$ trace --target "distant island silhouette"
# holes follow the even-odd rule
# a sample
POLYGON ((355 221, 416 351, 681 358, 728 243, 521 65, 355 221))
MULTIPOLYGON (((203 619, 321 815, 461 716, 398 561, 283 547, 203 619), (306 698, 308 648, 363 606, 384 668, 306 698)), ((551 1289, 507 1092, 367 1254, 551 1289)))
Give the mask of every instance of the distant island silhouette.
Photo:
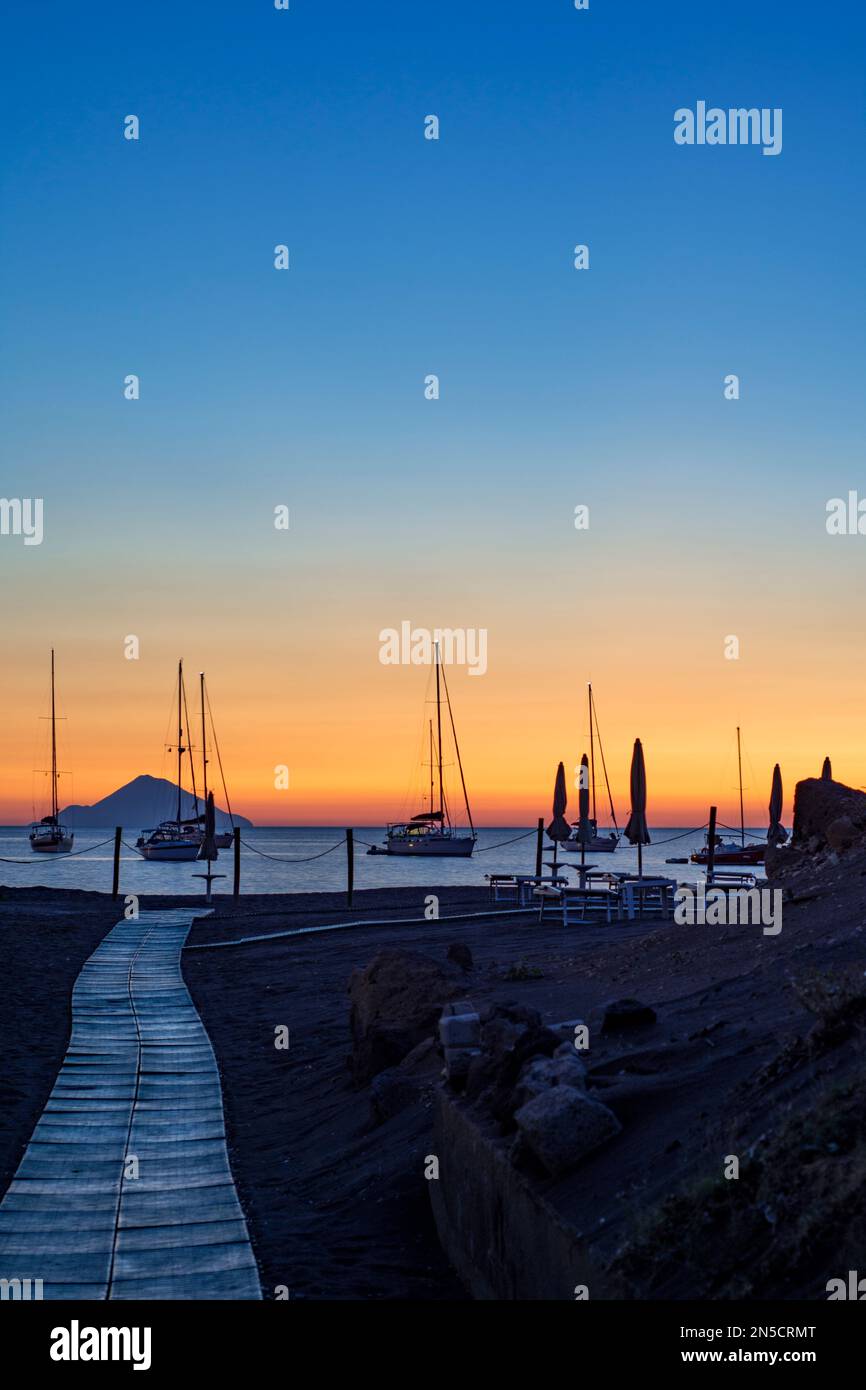
MULTIPOLYGON (((73 826, 101 828, 120 825, 132 829, 150 828, 162 820, 173 818, 177 808, 177 784, 163 778, 156 778, 145 774, 136 778, 90 806, 70 805, 60 812, 61 819, 73 826)), ((195 802, 191 792, 182 789, 182 816, 190 819, 195 813, 195 802)), ((216 829, 221 830, 230 829, 232 822, 227 812, 217 805, 216 812, 216 829)), ((235 813, 234 823, 244 829, 252 828, 252 821, 235 813)), ((203 812, 204 808, 200 797, 198 811, 203 812)))

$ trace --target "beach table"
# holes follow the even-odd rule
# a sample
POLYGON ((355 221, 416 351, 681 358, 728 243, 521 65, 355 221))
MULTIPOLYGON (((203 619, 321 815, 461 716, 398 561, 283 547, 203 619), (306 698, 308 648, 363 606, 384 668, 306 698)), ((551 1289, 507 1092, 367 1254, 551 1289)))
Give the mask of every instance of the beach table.
POLYGON ((544 887, 557 888, 567 884, 567 877, 559 875, 488 874, 489 885, 493 902, 506 901, 513 901, 519 906, 530 906, 534 890, 544 887))
POLYGON ((620 897, 618 892, 608 887, 565 887, 559 894, 562 906, 563 926, 581 925, 600 920, 611 923, 620 917, 620 897))
POLYGON ((628 877, 621 879, 619 892, 625 917, 630 921, 636 918, 657 917, 664 919, 672 919, 674 907, 674 895, 677 885, 676 880, 660 877, 646 877, 640 878, 628 877))

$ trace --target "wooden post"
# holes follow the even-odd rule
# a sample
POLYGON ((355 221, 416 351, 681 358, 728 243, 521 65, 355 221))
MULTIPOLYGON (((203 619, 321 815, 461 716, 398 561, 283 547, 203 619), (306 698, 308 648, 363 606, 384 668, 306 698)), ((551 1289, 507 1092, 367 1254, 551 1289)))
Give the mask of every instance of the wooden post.
POLYGON ((353 829, 346 829, 346 836, 347 864, 347 897, 348 907, 351 908, 353 904, 354 870, 354 854, 353 833, 353 829))
POLYGON ((536 877, 540 877, 542 869, 543 842, 544 824, 543 817, 539 817, 537 824, 537 833, 536 856, 535 873, 536 877))
POLYGON ((115 830, 113 862, 113 880, 112 895, 113 899, 117 899, 119 892, 120 856, 122 833, 122 827, 118 826, 115 830))
POLYGON ((233 897, 238 898, 240 894, 240 850, 241 846, 240 837, 240 827, 234 826, 233 831, 234 867, 233 888, 233 897))
POLYGON ((711 805, 709 813, 708 840, 707 871, 707 881, 711 881, 714 869, 716 828, 717 807, 711 805))

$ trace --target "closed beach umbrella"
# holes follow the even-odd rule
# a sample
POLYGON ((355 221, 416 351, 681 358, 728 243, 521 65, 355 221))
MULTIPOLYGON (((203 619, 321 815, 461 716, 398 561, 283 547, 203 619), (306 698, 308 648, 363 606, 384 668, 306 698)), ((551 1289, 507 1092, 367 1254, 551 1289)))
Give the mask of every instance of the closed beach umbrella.
POLYGON ((565 813, 567 806, 567 794, 564 764, 560 761, 557 771, 554 790, 553 805, 553 818, 547 828, 547 835, 554 843, 554 863, 556 863, 556 848, 559 843, 567 841, 570 837, 571 829, 565 817, 565 813))
POLYGON ((626 839, 632 844, 638 846, 638 875, 642 878, 642 845, 651 843, 646 820, 646 806, 647 794, 646 773, 642 745, 640 739, 635 739, 630 775, 631 807, 631 814, 624 832, 626 839))
POLYGON ((215 810, 213 793, 209 791, 206 804, 204 834, 198 856, 199 860, 215 861, 218 857, 218 849, 215 842, 215 810))
POLYGON ((577 838, 582 847, 592 842, 594 835, 594 828, 591 821, 590 811, 589 768, 588 756, 584 754, 581 759, 581 770, 579 794, 579 817, 577 831, 577 838))
POLYGON ((783 804, 783 789, 780 768, 777 763, 773 770, 771 796, 769 806, 769 818, 770 822, 767 835, 768 843, 773 846, 787 841, 788 835, 781 823, 783 804))
POLYGON ((824 760, 822 768, 821 779, 824 780, 832 780, 832 772, 830 759, 828 755, 824 760))
POLYGON ((592 842, 594 835, 594 827, 590 818, 589 765, 587 755, 583 754, 581 761, 581 769, 579 793, 579 817, 577 829, 577 839, 580 845, 580 886, 585 887, 585 875, 584 870, 586 845, 592 842))

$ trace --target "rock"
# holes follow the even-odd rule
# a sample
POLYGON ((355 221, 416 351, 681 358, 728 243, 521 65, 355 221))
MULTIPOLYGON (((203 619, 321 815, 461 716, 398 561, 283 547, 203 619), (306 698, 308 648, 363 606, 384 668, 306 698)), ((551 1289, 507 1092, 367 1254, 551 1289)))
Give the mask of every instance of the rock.
POLYGON ((586 1068, 573 1051, 571 1056, 560 1056, 536 1058, 524 1068, 512 1093, 511 1108, 513 1115, 529 1101, 554 1086, 560 1085, 573 1087, 585 1092, 586 1082, 586 1068))
POLYGON ((447 958, 466 972, 473 970, 474 962, 470 948, 464 943, 460 942, 450 943, 447 949, 447 958))
POLYGON ((416 1080, 396 1066, 377 1073, 373 1079, 370 1089, 370 1104, 374 1121, 378 1124, 383 1123, 413 1103, 419 1096, 420 1088, 416 1080))
POLYGON ((459 1086, 466 1082, 473 1061, 481 1055, 479 1050, 465 1047, 444 1047, 444 1053, 446 1077, 449 1083, 459 1086))
POLYGON ((576 1028, 586 1026, 583 1019, 576 1018, 574 1019, 550 1024, 549 1026, 554 1033, 561 1039, 563 1043, 567 1043, 573 1047, 576 1028))
POLYGON ((826 828, 826 838, 829 845, 834 851, 843 851, 851 847, 860 837, 860 833, 854 823, 849 816, 844 815, 831 822, 826 828))
POLYGON ((479 1049, 481 1037, 480 1020, 477 1012, 467 1012, 459 1015, 443 1013, 439 1023, 439 1037, 443 1048, 456 1048, 461 1047, 479 1049))
POLYGON ((426 1038, 434 1034, 442 1008, 465 988, 460 978, 443 969, 436 961, 420 953, 398 949, 380 951, 367 966, 354 972, 349 983, 350 1007, 350 1027, 353 1043, 351 1065, 355 1083, 364 1083, 380 1072, 398 1063, 426 1038))
POLYGON ((438 1070, 439 1062, 438 1056, 435 1050, 435 1040, 432 1036, 421 1041, 398 1065, 398 1069, 402 1072, 413 1074, 426 1070, 431 1071, 438 1070))
POLYGON ((825 847, 829 842, 828 833, 829 827, 840 820, 848 820, 854 833, 849 843, 866 835, 866 794, 836 781, 812 778, 796 783, 792 845, 796 849, 807 847, 812 854, 825 847))
POLYGON ((515 1120, 523 1143, 551 1176, 556 1177, 568 1172, 586 1155, 621 1131, 621 1125, 609 1109, 571 1086, 557 1085, 549 1088, 516 1111, 515 1120))
POLYGON ((620 1032, 651 1025, 656 1022, 656 1013, 651 1007, 633 999, 622 999, 606 1005, 601 1032, 620 1032))

